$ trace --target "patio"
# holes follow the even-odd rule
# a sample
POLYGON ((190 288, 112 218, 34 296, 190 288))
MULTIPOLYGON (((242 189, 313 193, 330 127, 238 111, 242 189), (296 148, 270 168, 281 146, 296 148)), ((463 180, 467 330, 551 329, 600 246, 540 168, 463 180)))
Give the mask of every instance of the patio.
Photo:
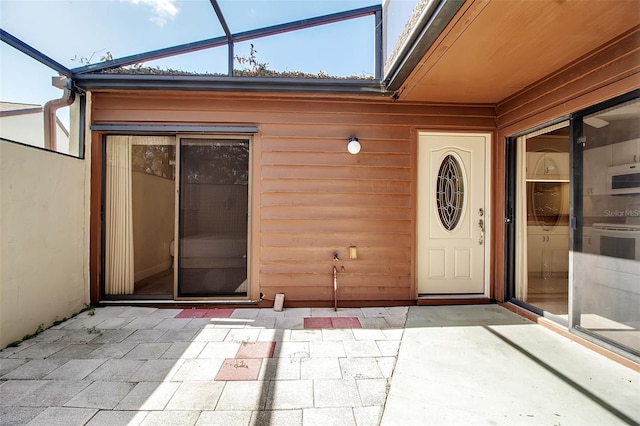
POLYGON ((109 306, 87 311, 13 347, 0 351, 0 424, 41 425, 209 425, 359 425, 462 424, 639 424, 640 371, 627 368, 541 326, 528 321, 496 305, 473 306, 408 307, 347 309, 303 308, 275 312, 271 309, 165 309, 109 306))

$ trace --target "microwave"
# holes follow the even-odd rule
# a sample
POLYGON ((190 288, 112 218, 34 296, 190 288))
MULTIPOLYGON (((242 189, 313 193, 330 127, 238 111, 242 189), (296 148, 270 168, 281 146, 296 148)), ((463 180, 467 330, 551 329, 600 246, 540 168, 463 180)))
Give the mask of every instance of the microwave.
POLYGON ((609 194, 616 195, 633 194, 640 193, 640 163, 632 163, 623 165, 613 166, 608 168, 607 185, 607 191, 609 194))

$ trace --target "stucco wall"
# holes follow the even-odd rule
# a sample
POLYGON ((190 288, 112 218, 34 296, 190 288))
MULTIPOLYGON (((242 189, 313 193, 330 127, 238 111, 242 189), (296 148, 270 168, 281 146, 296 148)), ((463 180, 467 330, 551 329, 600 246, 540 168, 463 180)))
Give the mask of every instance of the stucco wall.
POLYGON ((41 325, 48 327, 57 319, 67 317, 81 310, 88 301, 86 255, 87 251, 85 189, 85 161, 21 145, 2 141, 0 145, 0 261, 0 348, 33 332, 41 325))

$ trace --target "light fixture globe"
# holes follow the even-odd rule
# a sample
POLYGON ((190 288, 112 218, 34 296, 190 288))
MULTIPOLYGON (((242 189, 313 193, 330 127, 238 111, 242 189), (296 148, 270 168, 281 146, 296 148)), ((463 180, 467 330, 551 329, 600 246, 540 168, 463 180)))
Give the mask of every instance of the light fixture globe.
POLYGON ((354 155, 359 153, 361 149, 361 146, 358 139, 354 137, 350 138, 347 145, 347 149, 349 153, 354 154, 354 155))

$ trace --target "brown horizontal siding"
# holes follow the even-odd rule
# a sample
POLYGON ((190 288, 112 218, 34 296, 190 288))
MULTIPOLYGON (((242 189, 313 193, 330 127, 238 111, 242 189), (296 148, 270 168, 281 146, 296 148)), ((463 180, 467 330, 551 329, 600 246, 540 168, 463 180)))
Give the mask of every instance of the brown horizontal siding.
POLYGON ((238 94, 157 94, 141 92, 127 95, 100 93, 94 96, 93 109, 94 123, 249 124, 259 126, 253 147, 253 213, 252 284, 270 300, 277 293, 285 293, 287 301, 333 301, 333 266, 338 268, 338 298, 344 300, 415 300, 414 256, 415 134, 418 129, 486 130, 495 128, 494 108, 490 107, 470 106, 394 104, 389 98, 356 99, 310 98, 238 94), (347 138, 357 136, 363 146, 360 155, 349 155, 346 150, 347 138), (347 258, 350 245, 358 246, 358 259, 347 258), (337 251, 342 259, 334 263, 332 255, 337 251))

